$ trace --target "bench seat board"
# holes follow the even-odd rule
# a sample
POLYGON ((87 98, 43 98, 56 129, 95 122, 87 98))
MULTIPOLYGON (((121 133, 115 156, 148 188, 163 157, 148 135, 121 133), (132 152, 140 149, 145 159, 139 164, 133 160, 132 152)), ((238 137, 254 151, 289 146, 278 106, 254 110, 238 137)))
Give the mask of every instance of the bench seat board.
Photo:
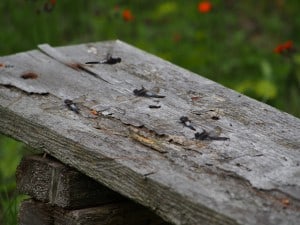
POLYGON ((212 224, 298 224, 300 220, 300 120, 286 113, 281 112, 265 104, 252 99, 118 40, 53 48, 45 43, 36 50, 0 57, 0 61, 4 66, 0 68, 0 132, 13 137, 35 148, 43 151, 117 192, 151 209, 165 220, 177 225, 212 224), (200 134, 204 131, 216 131, 230 140, 195 140, 195 132, 200 134), (143 88, 158 91, 166 98, 153 98, 133 95, 133 90, 143 88), (122 61, 114 65, 106 64, 86 65, 85 62, 103 60, 109 52, 115 57, 121 57, 122 61), (64 106, 64 99, 70 99, 77 103, 79 110, 78 114, 64 106), (196 132, 180 122, 181 116, 188 116, 196 132))

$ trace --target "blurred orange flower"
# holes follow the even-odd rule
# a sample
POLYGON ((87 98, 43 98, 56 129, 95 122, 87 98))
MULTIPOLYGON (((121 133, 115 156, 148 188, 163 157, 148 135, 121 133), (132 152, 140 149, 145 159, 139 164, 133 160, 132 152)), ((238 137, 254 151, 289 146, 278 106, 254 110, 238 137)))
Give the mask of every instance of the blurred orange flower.
POLYGON ((212 9, 212 5, 210 1, 202 1, 198 3, 198 11, 201 13, 207 13, 211 11, 212 9))
POLYGON ((133 17, 131 10, 127 9, 125 9, 122 14, 123 19, 124 21, 128 21, 128 22, 133 20, 134 19, 134 15, 133 17))
POLYGON ((275 53, 280 54, 286 53, 288 52, 292 52, 294 50, 294 46, 292 41, 290 40, 288 41, 287 41, 284 43, 278 45, 274 50, 275 53))
POLYGON ((49 0, 45 2, 44 5, 44 11, 47 12, 51 12, 54 8, 54 7, 56 4, 56 0, 49 0))
POLYGON ((292 49, 293 47, 293 42, 290 40, 286 42, 282 45, 286 48, 284 49, 292 49))

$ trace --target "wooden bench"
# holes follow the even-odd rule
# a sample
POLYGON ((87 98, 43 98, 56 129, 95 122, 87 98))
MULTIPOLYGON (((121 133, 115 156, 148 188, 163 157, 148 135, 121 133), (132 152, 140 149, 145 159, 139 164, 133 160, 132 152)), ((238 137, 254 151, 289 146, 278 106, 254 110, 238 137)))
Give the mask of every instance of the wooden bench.
POLYGON ((300 120, 260 102, 254 100, 140 50, 120 41, 109 41, 54 48, 45 44, 40 46, 35 50, 8 56, 0 57, 0 132, 10 136, 46 153, 127 198, 150 209, 164 220, 176 225, 215 224, 299 224, 300 218, 300 120), (121 62, 97 64, 86 64, 86 62, 100 61, 105 59, 108 52, 112 54, 110 60, 121 58, 121 62))

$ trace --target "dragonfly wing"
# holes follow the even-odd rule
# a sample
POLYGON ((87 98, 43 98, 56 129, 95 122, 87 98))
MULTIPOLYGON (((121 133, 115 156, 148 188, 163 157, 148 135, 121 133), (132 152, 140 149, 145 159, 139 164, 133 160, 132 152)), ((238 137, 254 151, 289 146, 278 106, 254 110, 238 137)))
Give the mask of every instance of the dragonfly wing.
POLYGON ((72 100, 74 103, 82 103, 87 99, 86 95, 82 95, 82 96, 77 97, 72 100))
POLYGON ((158 94, 160 92, 160 88, 158 87, 154 87, 148 91, 150 91, 150 92, 158 94))
POLYGON ((91 108, 96 105, 99 105, 99 102, 98 102, 94 99, 89 98, 85 95, 83 95, 78 97, 74 99, 73 98, 73 102, 77 104, 87 106, 85 107, 91 108))
POLYGON ((222 128, 218 126, 215 126, 217 127, 213 127, 215 128, 207 133, 209 133, 209 136, 213 136, 216 137, 220 136, 221 132, 222 132, 222 128))
POLYGON ((41 106, 42 109, 48 111, 53 111, 63 109, 64 105, 63 104, 58 102, 59 101, 54 101, 56 102, 52 102, 42 103, 41 106))
POLYGON ((112 51, 111 50, 107 53, 106 58, 107 61, 109 59, 112 58, 112 51))

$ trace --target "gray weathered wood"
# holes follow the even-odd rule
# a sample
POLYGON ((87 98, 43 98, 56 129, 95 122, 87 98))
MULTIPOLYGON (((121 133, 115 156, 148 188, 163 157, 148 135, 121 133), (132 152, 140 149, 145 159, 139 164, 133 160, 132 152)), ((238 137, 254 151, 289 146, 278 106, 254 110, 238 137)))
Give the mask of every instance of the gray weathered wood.
POLYGON ((18 192, 29 195, 37 200, 64 208, 80 208, 89 207, 101 204, 124 200, 123 197, 116 193, 77 171, 66 166, 56 160, 45 158, 37 155, 25 156, 18 167, 16 175, 18 192))
POLYGON ((0 131, 46 152, 114 190, 150 208, 166 220, 176 224, 285 224, 297 224, 300 220, 300 123, 299 119, 242 95, 154 56, 137 49, 120 41, 113 41, 54 48, 41 46, 42 51, 35 50, 0 58, 1 62, 11 64, 14 68, 1 68, 0 75, 0 131), (182 125, 179 121, 180 116, 188 116, 197 130, 219 128, 223 131, 220 135, 231 139, 226 141, 202 141, 194 139, 194 131, 182 125), (102 64, 91 66, 93 75, 78 65, 77 70, 66 65, 66 58, 71 62, 82 63, 103 59, 111 48, 113 57, 121 57, 123 62, 113 65, 102 64), (142 84, 146 88, 160 87, 160 95, 167 96, 157 102, 153 98, 135 97, 132 90, 141 88, 142 84), (67 98, 73 99, 85 95, 86 101, 80 108, 80 114, 76 114, 63 106, 63 100, 67 98), (37 79, 22 79, 19 75, 29 70, 35 72, 39 75, 37 79), (49 102, 60 107, 51 109, 43 107, 49 102), (90 109, 98 110, 98 116, 91 114, 90 109), (56 55, 64 55, 63 59, 54 60, 56 55), (149 105, 161 105, 158 109, 149 108, 149 105), (101 79, 93 74, 99 74, 101 79))

